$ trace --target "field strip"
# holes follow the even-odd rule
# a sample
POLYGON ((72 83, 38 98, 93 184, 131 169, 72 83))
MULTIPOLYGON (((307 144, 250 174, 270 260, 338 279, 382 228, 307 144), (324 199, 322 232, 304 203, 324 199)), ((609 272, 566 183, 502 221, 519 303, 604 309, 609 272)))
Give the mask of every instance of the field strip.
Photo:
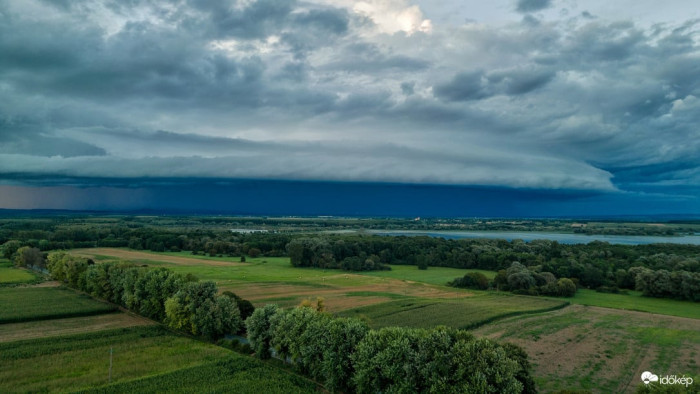
POLYGON ((594 392, 635 392, 642 371, 658 371, 665 374, 673 373, 691 375, 700 374, 700 369, 695 361, 700 350, 700 320, 696 319, 590 306, 573 305, 560 310, 499 320, 473 330, 476 335, 514 343, 523 347, 529 355, 542 391, 590 388, 594 380, 597 388, 594 392))
POLYGON ((184 257, 163 255, 159 254, 114 248, 89 248, 85 249, 75 249, 70 251, 70 253, 79 256, 91 258, 97 256, 108 256, 128 260, 148 260, 156 262, 163 262, 181 265, 216 266, 241 266, 248 265, 247 263, 219 261, 184 257))
POLYGON ((104 315, 81 317, 69 318, 6 324, 0 324, 0 343, 21 340, 92 332, 110 329, 150 325, 155 324, 151 321, 142 317, 126 313, 113 313, 104 315))

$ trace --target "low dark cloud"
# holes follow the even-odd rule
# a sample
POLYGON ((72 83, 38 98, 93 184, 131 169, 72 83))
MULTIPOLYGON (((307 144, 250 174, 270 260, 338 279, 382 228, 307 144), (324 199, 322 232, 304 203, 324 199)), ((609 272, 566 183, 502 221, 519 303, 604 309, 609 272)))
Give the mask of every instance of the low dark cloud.
POLYGON ((516 6, 517 12, 524 13, 534 12, 542 10, 548 8, 552 6, 552 0, 518 0, 516 6))
POLYGON ((426 13, 406 2, 370 2, 362 13, 354 5, 324 1, 274 1, 174 0, 90 1, 9 0, 0 3, 0 179, 27 177, 96 179, 121 177, 137 181, 143 177, 284 179, 469 184, 558 190, 567 188, 614 191, 636 184, 690 185, 699 183, 700 70, 697 20, 682 20, 650 26, 626 18, 606 17, 596 8, 573 17, 535 12, 555 6, 553 1, 520 1, 509 22, 452 25, 442 20, 427 21, 426 13))

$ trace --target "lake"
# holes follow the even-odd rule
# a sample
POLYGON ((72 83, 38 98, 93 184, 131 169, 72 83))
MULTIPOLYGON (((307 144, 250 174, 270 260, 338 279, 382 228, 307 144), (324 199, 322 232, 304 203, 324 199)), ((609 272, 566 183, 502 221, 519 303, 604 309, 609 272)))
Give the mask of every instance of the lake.
POLYGON ((597 235, 575 234, 540 232, 519 232, 497 231, 433 231, 411 230, 364 230, 361 232, 379 235, 398 236, 421 236, 440 237, 448 239, 480 238, 487 239, 505 239, 509 241, 516 239, 520 239, 527 242, 535 240, 552 240, 564 244, 585 244, 594 241, 601 241, 614 244, 638 245, 643 244, 662 243, 685 244, 700 245, 700 235, 674 236, 642 236, 620 235, 597 235))

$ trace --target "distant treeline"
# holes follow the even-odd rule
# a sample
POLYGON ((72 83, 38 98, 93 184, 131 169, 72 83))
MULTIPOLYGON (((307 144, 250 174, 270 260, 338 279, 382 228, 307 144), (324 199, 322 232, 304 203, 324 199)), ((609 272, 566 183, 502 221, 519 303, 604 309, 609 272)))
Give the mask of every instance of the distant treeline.
POLYGON ((641 289, 646 295, 692 299, 684 296, 688 291, 681 292, 646 290, 649 286, 638 285, 638 272, 630 268, 641 267, 658 272, 663 282, 667 271, 671 286, 695 289, 695 279, 700 269, 700 246, 675 244, 629 245, 618 245, 595 241, 588 244, 569 245, 547 240, 536 240, 531 242, 475 239, 452 240, 422 236, 412 237, 401 236, 396 237, 355 234, 323 234, 270 232, 256 233, 237 233, 217 227, 231 220, 222 218, 124 218, 97 217, 99 218, 0 219, 0 240, 4 257, 16 259, 20 248, 25 246, 45 251, 83 247, 127 247, 138 250, 165 251, 186 251, 193 254, 206 254, 212 256, 289 256, 294 266, 358 271, 387 269, 389 264, 416 265, 424 269, 433 266, 482 269, 496 271, 508 269, 513 262, 518 262, 534 272, 550 272, 557 278, 572 278, 578 286, 615 292, 619 289, 641 289))

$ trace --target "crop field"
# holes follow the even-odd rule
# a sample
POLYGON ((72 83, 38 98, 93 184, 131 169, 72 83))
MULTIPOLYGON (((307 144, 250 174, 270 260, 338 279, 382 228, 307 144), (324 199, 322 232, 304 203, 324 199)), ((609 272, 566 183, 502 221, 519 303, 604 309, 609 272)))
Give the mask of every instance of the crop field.
POLYGON ((9 260, 5 259, 0 259, 0 286, 8 284, 12 284, 31 283, 35 282, 39 279, 37 275, 27 270, 14 268, 9 260))
POLYGON ((127 313, 120 312, 90 316, 45 320, 16 323, 0 324, 0 342, 9 342, 19 340, 48 337, 58 336, 99 331, 103 330, 156 324, 154 322, 139 316, 127 313))
POLYGON ((122 383, 118 383, 86 391, 86 393, 143 393, 156 392, 179 393, 208 392, 227 392, 256 394, 263 393, 311 393, 319 391, 316 384, 300 376, 276 368, 272 368, 253 358, 234 355, 218 361, 204 364, 167 373, 122 383))
MULTIPOLYGON (((109 352, 113 349, 112 383, 120 383, 161 374, 180 375, 182 368, 186 376, 194 373, 187 369, 222 360, 234 360, 233 365, 254 363, 241 371, 242 376, 236 379, 236 375, 218 378, 225 379, 238 380, 238 384, 251 390, 255 383, 255 375, 260 380, 267 372, 282 374, 272 367, 217 346, 176 335, 159 326, 150 326, 104 331, 68 336, 9 342, 0 344, 0 362, 4 367, 0 372, 0 386, 3 392, 73 391, 109 384, 109 352)), ((294 386, 298 382, 282 379, 288 374, 284 374, 276 384, 294 386)), ((123 391, 114 386, 113 391, 130 392, 127 385, 123 391)), ((178 379, 166 378, 167 385, 178 379)), ((203 372, 201 367, 193 375, 198 376, 203 372)), ((223 386, 228 381, 219 381, 223 386)), ((307 383, 300 388, 308 387, 307 383)))
POLYGON ((520 297, 504 294, 485 294, 458 301, 444 300, 401 300, 353 309, 341 314, 347 317, 355 317, 365 319, 372 328, 380 328, 390 326, 400 326, 416 328, 429 328, 441 325, 449 326, 460 329, 466 329, 482 325, 504 317, 563 308, 569 304, 565 301, 558 301, 532 297, 520 297))
MULTIPOLYGON (((515 343, 524 347, 533 363, 538 387, 544 392, 562 390, 590 390, 595 393, 635 392, 641 371, 650 370, 664 374, 699 375, 698 360, 700 356, 700 305, 691 302, 643 297, 637 292, 626 294, 608 294, 582 289, 571 299, 536 297, 451 288, 444 284, 471 271, 451 268, 432 267, 422 271, 413 266, 392 266, 392 270, 355 273, 332 270, 292 267, 287 258, 249 258, 243 264, 238 257, 211 258, 180 253, 139 253, 135 263, 162 266, 184 274, 191 273, 201 279, 215 281, 221 291, 230 290, 259 306, 272 302, 284 307, 298 305, 301 300, 323 297, 327 310, 338 315, 363 318, 374 328, 396 325, 425 328, 440 325, 472 329, 475 334, 515 343), (176 263, 164 260, 167 256, 187 259, 176 263)), ((125 259, 122 249, 101 248, 74 251, 100 262, 125 259)), ((191 387, 177 375, 165 374, 143 380, 146 385, 171 384, 178 387, 191 387)), ((211 368, 227 368, 224 361, 214 360, 211 368)), ((128 391, 132 385, 113 385, 115 391, 128 391)), ((214 391, 219 383, 213 378, 208 381, 214 391)), ((480 271, 491 278, 494 272, 480 271)))
POLYGON ((475 334, 518 344, 526 350, 534 367, 534 373, 539 389, 546 392, 572 388, 590 390, 595 393, 634 392, 640 382, 639 377, 643 371, 652 371, 658 375, 684 375, 700 378, 700 320, 604 308, 575 305, 561 310, 500 320, 476 329, 475 334))
POLYGON ((70 290, 56 287, 7 287, 0 290, 0 392, 70 392, 94 389, 100 392, 190 392, 202 389, 247 392, 316 392, 316 384, 284 370, 218 346, 196 340, 174 333, 147 319, 127 313, 116 312, 114 307, 70 290), (110 350, 113 363, 111 381, 109 376, 110 350))
POLYGON ((38 320, 95 315, 117 311, 115 306, 97 301, 86 295, 81 295, 70 290, 54 287, 20 287, 18 288, 0 288, 0 323, 9 323, 38 320))

